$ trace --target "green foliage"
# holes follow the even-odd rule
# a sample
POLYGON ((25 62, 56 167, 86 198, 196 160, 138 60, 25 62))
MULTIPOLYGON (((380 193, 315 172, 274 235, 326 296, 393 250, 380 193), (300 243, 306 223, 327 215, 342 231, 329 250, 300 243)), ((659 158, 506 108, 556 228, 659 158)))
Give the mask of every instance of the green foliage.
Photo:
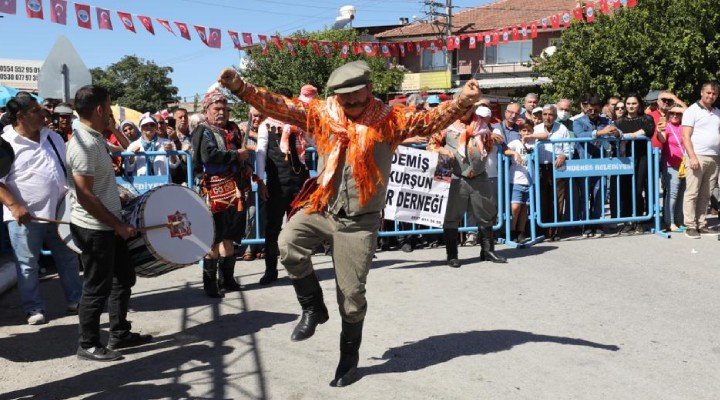
POLYGON ((634 91, 643 95, 650 90, 669 89, 685 101, 694 101, 698 96, 702 83, 711 79, 717 79, 720 62, 720 8, 715 0, 640 0, 636 8, 619 10, 614 16, 596 15, 595 23, 575 23, 563 33, 561 44, 555 54, 546 59, 537 59, 534 68, 540 75, 550 77, 553 82, 542 87, 548 101, 564 97, 576 100, 582 92, 594 92, 605 98, 634 91))
POLYGON ((103 69, 94 67, 90 70, 94 84, 104 87, 110 91, 112 104, 119 104, 143 112, 154 112, 165 108, 167 104, 177 101, 178 88, 173 86, 169 74, 173 71, 172 67, 163 67, 135 56, 124 56, 120 61, 103 69))
POLYGON ((288 52, 285 41, 281 52, 272 42, 268 41, 268 55, 263 55, 260 45, 250 49, 247 54, 247 63, 242 73, 243 77, 252 83, 273 90, 281 88, 287 88, 297 95, 301 87, 306 84, 311 84, 317 88, 322 97, 326 83, 331 71, 349 61, 366 60, 372 69, 372 78, 375 95, 384 95, 399 88, 403 78, 403 72, 397 68, 384 57, 367 57, 364 53, 356 56, 352 51, 352 42, 362 42, 357 31, 350 29, 328 30, 313 33, 303 32, 298 32, 291 37, 303 37, 309 40, 328 41, 332 50, 329 58, 324 55, 318 56, 309 42, 306 46, 295 45, 296 57, 288 52), (348 53, 347 59, 342 59, 340 50, 333 47, 333 42, 338 42, 341 49, 343 42, 347 42, 351 47, 348 53))

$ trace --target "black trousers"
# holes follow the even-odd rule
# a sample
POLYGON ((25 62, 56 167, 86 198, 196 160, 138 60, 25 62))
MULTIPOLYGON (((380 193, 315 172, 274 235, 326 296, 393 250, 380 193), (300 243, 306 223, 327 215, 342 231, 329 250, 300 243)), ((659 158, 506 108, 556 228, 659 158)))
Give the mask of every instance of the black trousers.
POLYGON ((100 318, 107 301, 110 325, 110 336, 120 337, 130 332, 131 326, 127 319, 131 289, 137 281, 134 266, 130 264, 130 260, 127 243, 113 231, 107 231, 87 229, 71 224, 71 233, 74 241, 82 251, 81 258, 84 269, 84 285, 79 307, 79 326, 80 336, 79 343, 81 347, 88 348, 103 345, 100 341, 100 318))
POLYGON ((270 262, 276 264, 279 255, 278 242, 278 238, 281 231, 284 216, 290 211, 290 204, 298 192, 296 191, 289 193, 280 189, 279 184, 272 184, 268 181, 268 199, 263 210, 266 222, 265 231, 265 242, 266 260, 270 260, 270 262))

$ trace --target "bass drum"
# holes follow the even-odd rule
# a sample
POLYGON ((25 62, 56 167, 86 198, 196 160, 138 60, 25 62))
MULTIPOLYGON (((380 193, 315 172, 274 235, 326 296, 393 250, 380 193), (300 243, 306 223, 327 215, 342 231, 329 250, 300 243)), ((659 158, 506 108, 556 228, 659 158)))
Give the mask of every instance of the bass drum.
POLYGON ((141 231, 140 235, 128 241, 131 261, 138 276, 154 277, 185 266, 197 263, 210 251, 214 238, 214 221, 206 204, 200 196, 185 186, 170 184, 153 188, 137 198, 123 208, 123 217, 125 221, 139 229, 152 226, 174 223, 176 225, 141 231))

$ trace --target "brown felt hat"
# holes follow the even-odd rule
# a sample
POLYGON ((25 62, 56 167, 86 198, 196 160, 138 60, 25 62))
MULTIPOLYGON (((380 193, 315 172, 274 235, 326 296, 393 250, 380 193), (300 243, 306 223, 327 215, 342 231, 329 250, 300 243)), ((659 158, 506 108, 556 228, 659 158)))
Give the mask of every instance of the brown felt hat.
POLYGON ((336 93, 349 93, 361 89, 370 82, 371 71, 369 65, 364 61, 354 61, 337 68, 331 74, 327 83, 327 88, 332 90, 336 93))

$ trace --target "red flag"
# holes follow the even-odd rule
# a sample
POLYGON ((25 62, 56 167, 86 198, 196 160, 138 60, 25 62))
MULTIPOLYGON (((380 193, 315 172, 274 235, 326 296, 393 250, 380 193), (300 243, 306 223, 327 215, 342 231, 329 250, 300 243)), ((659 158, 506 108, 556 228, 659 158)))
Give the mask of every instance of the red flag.
POLYGON ((263 56, 268 54, 268 49, 267 36, 265 35, 258 35, 258 37, 261 47, 263 56))
POLYGON ((573 11, 573 15, 574 19, 578 21, 582 21, 583 19, 583 13, 582 8, 578 5, 573 11))
POLYGON ((51 14, 51 22, 59 24, 66 25, 67 17, 67 0, 50 0, 51 14))
POLYGON ((566 11, 562 13, 561 17, 565 28, 569 28, 571 25, 571 17, 569 12, 566 11))
POLYGON ((313 49, 317 56, 321 56, 322 55, 322 51, 319 46, 318 42, 315 40, 311 40, 310 43, 313 48, 313 49))
POLYGON ((496 30, 497 31, 493 32, 492 40, 492 44, 494 45, 498 45, 500 42, 500 32, 496 30))
POLYGON ((436 42, 436 49, 439 51, 447 50, 446 44, 444 40, 438 39, 436 42))
POLYGON ((548 29, 549 23, 549 22, 547 17, 543 18, 542 18, 540 23, 543 30, 544 30, 548 29))
POLYGON ((228 30, 228 33, 233 43, 235 49, 241 49, 242 47, 239 36, 238 32, 228 30))
POLYGON ((609 12, 609 8, 607 0, 600 0, 600 11, 604 14, 608 14, 609 12))
POLYGON ((431 40, 433 41, 430 41, 429 45, 430 53, 434 55, 437 49, 437 44, 435 40, 431 40))
POLYGON ((419 56, 420 56, 423 50, 422 43, 416 43, 415 46, 416 55, 419 56))
POLYGON ((250 33, 245 33, 247 32, 243 33, 242 34, 243 41, 247 46, 251 46, 253 43, 252 34, 250 33))
POLYGON ((490 33, 489 32, 485 32, 483 35, 483 40, 486 48, 490 47, 492 43, 492 37, 490 33))
POLYGON ((509 33, 507 29, 508 28, 504 28, 502 32, 502 41, 505 45, 506 44, 509 42, 509 33))
POLYGON ((393 57, 398 57, 399 55, 397 45, 396 43, 390 43, 389 46, 393 57))
POLYGON ((162 19, 156 18, 157 22, 162 26, 169 32, 175 36, 177 35, 175 33, 172 29, 168 20, 164 20, 162 19))
POLYGON ((454 41, 454 48, 456 49, 460 49, 461 45, 461 42, 465 35, 461 35, 463 36, 455 36, 454 41))
POLYGON ((308 43, 308 39, 304 38, 298 38, 298 42, 300 46, 305 47, 306 47, 308 43))
POLYGON ((399 43, 398 47, 400 54, 401 57, 405 57, 406 48, 405 47, 404 43, 399 43))
POLYGON ((270 38, 272 42, 280 51, 283 49, 282 44, 278 36, 274 35, 270 37, 270 38))
POLYGON ((180 32, 180 36, 183 38, 187 40, 191 40, 191 37, 186 23, 176 22, 175 23, 178 28, 180 32))
POLYGON ((517 26, 513 26, 512 29, 512 40, 516 40, 514 41, 520 40, 520 34, 517 26))
POLYGON ((96 7, 96 13, 98 24, 99 29, 104 30, 113 30, 112 23, 110 16, 110 11, 106 9, 102 8, 96 7))
POLYGON ((413 42, 409 42, 406 44, 407 50, 407 51, 411 52, 415 50, 416 44, 413 42))
POLYGON ((520 27, 520 32, 523 40, 526 40, 528 37, 528 28, 526 24, 522 24, 521 29, 520 27))
POLYGON ((295 48, 294 38, 284 38, 285 43, 288 50, 291 55, 294 56, 296 55, 295 48))
POLYGON ((469 45, 468 43, 469 49, 475 49, 476 47, 477 36, 475 35, 471 35, 469 38, 469 45))
POLYGON ((26 13, 28 18, 44 19, 43 16, 43 8, 41 0, 26 0, 26 13))
POLYGON ((322 46, 322 50, 326 57, 327 58, 331 58, 331 53, 330 42, 328 41, 323 41, 321 42, 322 46))
POLYGON ((341 53, 342 58, 345 59, 348 57, 349 50, 349 46, 348 42, 342 42, 341 53))
POLYGON ((0 13, 15 15, 17 6, 16 4, 16 0, 7 0, 5 1, 0 1, 0 13))
POLYGON ((152 34, 153 35, 155 34, 153 25, 151 17, 141 16, 137 16, 138 19, 148 32, 152 34))
POLYGON ((375 50, 371 44, 369 43, 363 43, 363 49, 367 56, 375 56, 375 50))
POLYGON ((560 17, 557 15, 552 15, 551 18, 551 25, 552 29, 559 29, 560 25, 560 17))
POLYGON ((338 51, 340 49, 340 45, 339 42, 335 41, 333 41, 333 47, 335 51, 338 51))
POLYGON ((214 48, 218 49, 221 48, 221 33, 220 29, 216 28, 209 28, 208 45, 210 48, 214 48))
POLYGON ((90 6, 83 4, 75 3, 76 18, 79 27, 87 29, 92 29, 92 24, 90 16, 90 6))
POLYGON ((383 56, 387 58, 390 57, 391 57, 391 53, 387 43, 385 43, 383 42, 381 46, 381 52, 383 56))
POLYGON ((204 44, 208 45, 208 41, 206 29, 204 26, 200 26, 194 25, 194 28, 200 39, 204 44))
POLYGON ((587 5, 585 10, 587 22, 589 23, 593 23, 595 18, 595 13, 594 4, 591 3, 587 5))
POLYGON ((530 29, 531 29, 531 38, 537 38, 538 34, 538 25, 536 21, 532 21, 530 29))
POLYGON ((353 54, 357 55, 362 53, 363 51, 361 43, 355 42, 353 44, 353 54))
POLYGON ((629 8, 634 8, 637 4, 637 0, 627 0, 626 6, 629 8))
POLYGON ((622 6, 621 0, 612 0, 612 4, 613 8, 621 8, 622 6))
POLYGON ((122 12, 118 11, 117 13, 120 20, 124 27, 128 30, 134 32, 132 33, 136 33, 133 20, 131 15, 130 13, 122 12))
POLYGON ((455 41, 454 37, 451 36, 447 38, 447 47, 449 51, 451 51, 455 49, 455 41))

